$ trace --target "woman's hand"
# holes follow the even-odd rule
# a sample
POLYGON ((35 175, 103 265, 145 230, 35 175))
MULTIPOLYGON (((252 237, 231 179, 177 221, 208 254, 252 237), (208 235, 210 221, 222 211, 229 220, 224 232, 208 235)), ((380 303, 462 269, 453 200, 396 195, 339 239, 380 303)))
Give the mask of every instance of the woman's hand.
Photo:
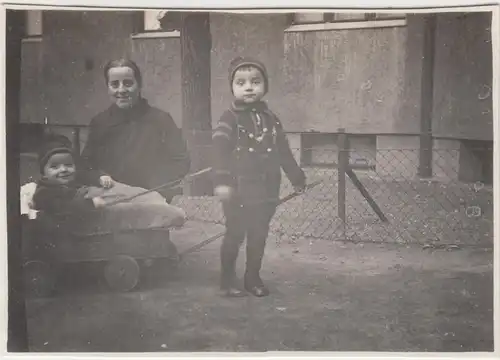
POLYGON ((106 201, 101 197, 96 197, 92 198, 93 203, 96 209, 97 208, 101 208, 105 206, 106 205, 106 201))
POLYGON ((222 201, 225 202, 230 200, 232 196, 234 191, 231 187, 227 186, 223 185, 225 186, 217 186, 214 191, 216 196, 222 201))
POLYGON ((111 177, 107 175, 102 175, 99 180, 101 186, 107 189, 113 187, 114 185, 114 181, 111 177))

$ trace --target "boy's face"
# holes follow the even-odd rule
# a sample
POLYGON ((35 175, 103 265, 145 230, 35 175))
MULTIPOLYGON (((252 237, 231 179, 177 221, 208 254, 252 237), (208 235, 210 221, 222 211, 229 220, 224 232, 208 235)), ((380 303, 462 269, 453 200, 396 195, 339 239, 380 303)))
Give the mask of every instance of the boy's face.
POLYGON ((233 92, 236 99, 248 104, 250 104, 258 101, 265 95, 265 84, 263 75, 256 67, 242 67, 236 71, 233 78, 232 87, 233 92))
POLYGON ((140 87, 133 70, 128 67, 115 67, 108 70, 108 92, 112 99, 118 107, 124 109, 133 107, 137 103, 140 96, 140 87))
POLYGON ((75 174, 76 170, 73 158, 71 154, 67 153, 56 153, 50 157, 44 167, 44 176, 50 183, 54 184, 65 185, 71 182, 75 179, 75 174))

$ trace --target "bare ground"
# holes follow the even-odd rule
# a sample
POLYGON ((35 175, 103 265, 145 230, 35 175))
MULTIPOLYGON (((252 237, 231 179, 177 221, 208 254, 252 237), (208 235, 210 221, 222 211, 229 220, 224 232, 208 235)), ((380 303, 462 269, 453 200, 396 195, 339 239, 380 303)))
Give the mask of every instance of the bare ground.
MULTIPOLYGON (((91 276, 91 272, 80 268, 69 270, 56 298, 28 301, 30 346, 32 351, 67 352, 234 351, 296 350, 303 351, 493 351, 493 255, 491 247, 466 247, 456 250, 423 250, 420 245, 346 243, 302 237, 298 239, 271 235, 269 241, 262 275, 272 291, 270 297, 231 299, 221 297, 218 290, 218 241, 186 257, 175 275, 156 273, 134 292, 122 294, 110 293, 91 276)), ((190 222, 186 228, 172 234, 173 239, 181 251, 221 230, 222 226, 190 222)), ((245 260, 240 256, 240 271, 245 260)))

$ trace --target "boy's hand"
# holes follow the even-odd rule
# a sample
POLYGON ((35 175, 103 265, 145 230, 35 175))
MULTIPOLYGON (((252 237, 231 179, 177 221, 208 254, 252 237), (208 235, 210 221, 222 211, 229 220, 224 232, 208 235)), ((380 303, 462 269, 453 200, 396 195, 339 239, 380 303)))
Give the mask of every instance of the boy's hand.
POLYGON ((295 186, 294 187, 294 192, 298 194, 303 193, 305 190, 306 186, 304 183, 303 185, 295 186))
POLYGON ((215 195, 222 201, 229 201, 232 196, 234 191, 233 190, 231 187, 227 186, 217 186, 214 191, 215 195))
POLYGON ((293 184, 294 191, 298 194, 300 194, 304 192, 306 188, 307 180, 306 182, 306 177, 303 171, 302 173, 302 177, 297 183, 293 184))
POLYGON ((99 197, 96 197, 92 198, 93 203, 96 208, 101 208, 105 206, 106 205, 106 201, 103 198, 99 197))
POLYGON ((114 181, 110 176, 104 175, 102 176, 101 176, 99 180, 100 180, 100 185, 105 188, 110 188, 114 186, 114 181))

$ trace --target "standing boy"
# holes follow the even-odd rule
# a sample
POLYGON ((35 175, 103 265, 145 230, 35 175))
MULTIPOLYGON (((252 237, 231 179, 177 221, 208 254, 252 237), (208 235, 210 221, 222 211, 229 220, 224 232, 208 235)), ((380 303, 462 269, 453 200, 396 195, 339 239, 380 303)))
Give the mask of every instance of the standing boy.
POLYGON ((227 296, 236 297, 247 295, 238 285, 235 270, 236 261, 242 241, 247 237, 246 260, 246 269, 244 277, 244 289, 257 297, 267 296, 269 292, 260 277, 263 256, 270 223, 275 213, 278 202, 281 182, 281 167, 297 192, 305 188, 305 175, 294 158, 281 123, 262 100, 269 88, 267 72, 264 65, 256 59, 239 57, 231 62, 229 77, 230 86, 234 99, 230 109, 223 113, 213 135, 215 194, 221 199, 226 220, 226 231, 221 248, 221 288, 227 296))

